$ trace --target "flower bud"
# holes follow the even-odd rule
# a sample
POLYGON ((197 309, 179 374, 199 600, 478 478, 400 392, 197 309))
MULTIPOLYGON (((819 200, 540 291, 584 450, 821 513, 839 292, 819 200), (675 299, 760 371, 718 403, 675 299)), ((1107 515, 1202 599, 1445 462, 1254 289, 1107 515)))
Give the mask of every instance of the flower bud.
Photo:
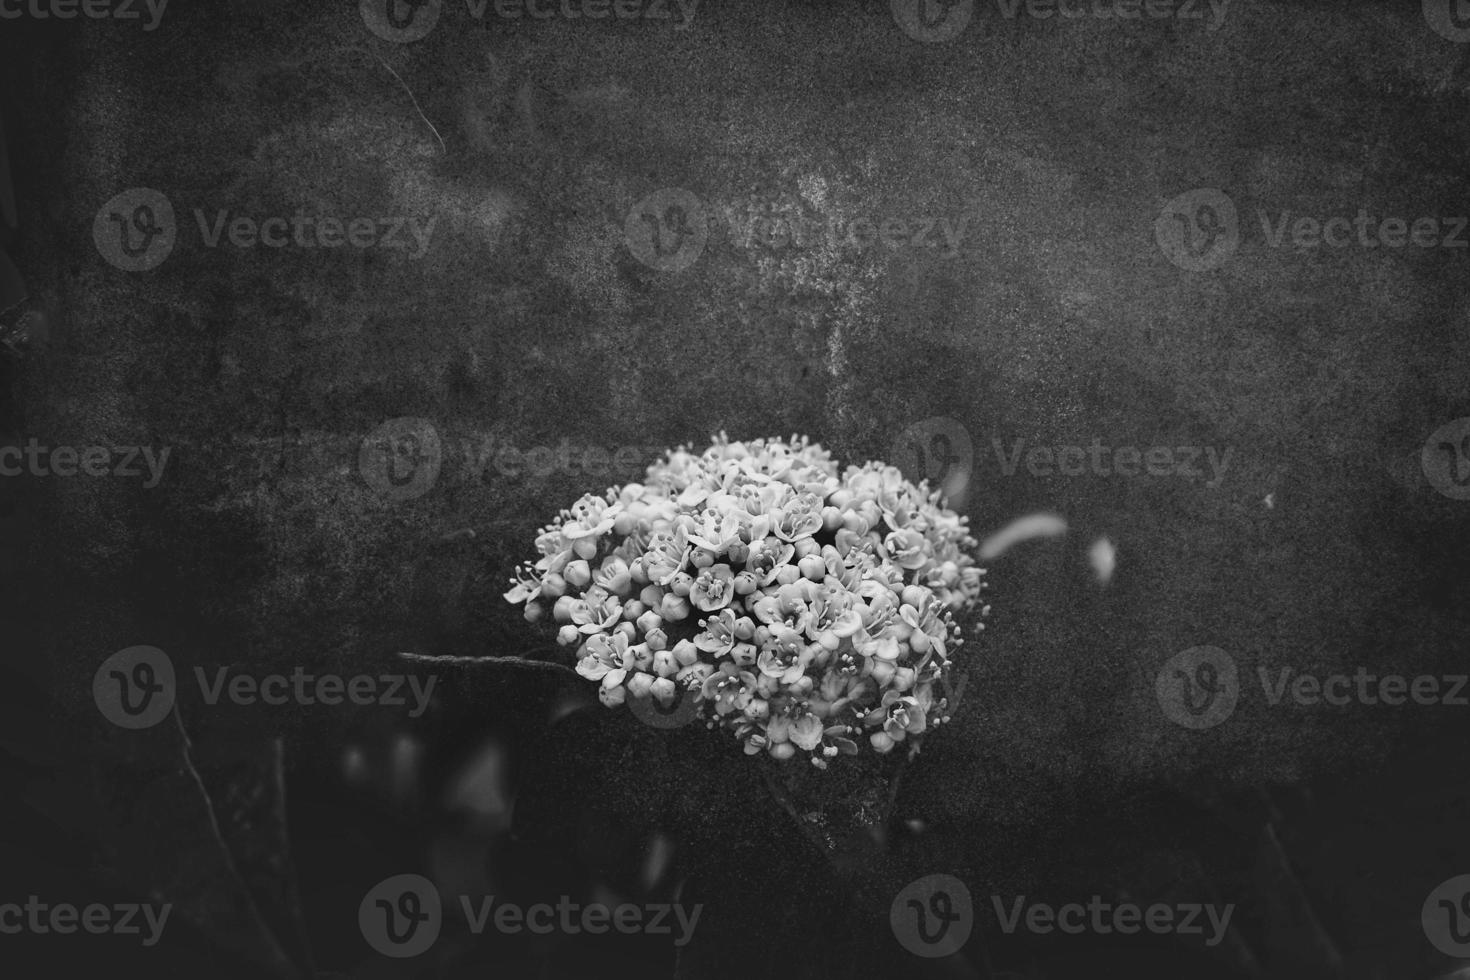
POLYGON ((754 621, 748 616, 744 616, 737 619, 734 629, 734 634, 737 639, 747 641, 752 639, 756 631, 756 627, 754 621))
POLYGON ((636 628, 632 622, 623 621, 617 624, 612 631, 615 633, 621 633, 625 635, 630 643, 636 641, 636 628))
POLYGON ((902 594, 902 600, 904 604, 915 607, 916 612, 921 605, 925 596, 931 594, 928 589, 916 584, 910 584, 903 589, 902 594))
POLYGON ((653 654, 652 665, 652 670, 662 678, 672 677, 676 674, 680 666, 671 651, 663 650, 653 654))
POLYGON ((808 536, 800 539, 793 543, 794 553, 794 558, 798 560, 812 554, 819 554, 820 548, 814 538, 808 536))
POLYGON ((648 648, 645 642, 628 647, 628 652, 634 668, 641 671, 647 671, 652 668, 654 653, 648 648))
POLYGON ((910 667, 898 667, 895 671, 892 687, 898 691, 905 692, 912 688, 916 679, 916 671, 910 667))
POLYGON ((804 697, 812 692, 816 684, 811 676, 803 675, 792 682, 789 688, 794 697, 804 697))
POLYGON ((662 628, 656 628, 646 632, 645 641, 649 648, 656 652, 666 649, 668 644, 668 636, 662 628))
POLYGON ((781 566, 776 573, 775 580, 778 584, 785 585, 794 583, 800 576, 800 572, 796 565, 785 564, 781 566))
POLYGON ((651 609, 644 612, 636 618, 636 624, 639 630, 647 634, 662 626, 662 619, 656 612, 651 609))
POLYGON ((678 690, 673 680, 667 677, 661 677, 654 681, 651 687, 652 696, 662 705, 666 707, 672 704, 678 695, 678 690))
POLYGON ((558 643, 562 645, 570 645, 578 642, 581 636, 579 630, 573 625, 568 624, 562 626, 558 632, 558 643))
POLYGON ((795 746, 789 742, 772 743, 768 750, 770 755, 779 760, 788 760, 794 756, 796 751, 795 746))
POLYGON ((813 553, 802 558, 798 565, 800 572, 805 578, 814 582, 822 581, 827 573, 825 563, 819 554, 813 553))
POLYGON ((597 543, 591 536, 579 538, 574 542, 572 550, 579 558, 586 560, 590 560, 596 555, 597 549, 597 543))
POLYGON ((672 654, 677 663, 682 666, 688 666, 698 661, 699 650, 691 640, 687 639, 678 640, 673 649, 672 654))
POLYGON ((562 573, 567 583, 574 588, 583 589, 591 582, 591 570, 587 561, 579 559, 569 562, 562 573))
POLYGON ((661 607, 660 613, 663 619, 669 622, 681 622, 689 616, 691 609, 689 602, 684 598, 676 594, 669 594, 664 597, 661 607))
POLYGON ((539 622, 544 616, 544 607, 533 601, 527 604, 523 612, 523 616, 528 622, 533 623, 539 622))
POLYGON ((625 687, 621 685, 610 687, 600 685, 598 694, 601 702, 608 707, 620 706, 625 702, 627 693, 625 687))
POLYGON ((734 593, 741 596, 753 594, 759 587, 759 580, 751 571, 741 571, 734 577, 733 586, 734 593))
POLYGON ((656 609, 660 606, 663 596, 665 593, 663 587, 651 584, 643 588, 640 592, 638 598, 642 602, 650 609, 656 609))
POLYGON ((542 580, 542 593, 553 598, 562 596, 566 592, 567 584, 564 578, 559 573, 548 573, 542 580))
POLYGON ((746 667, 755 664, 758 658, 758 648, 753 644, 746 642, 737 642, 731 649, 730 655, 733 661, 737 666, 746 667))
POLYGON ((735 542, 727 551, 727 561, 733 566, 742 564, 748 559, 750 551, 749 545, 743 542, 735 542))
POLYGON ((896 744, 892 738, 882 731, 875 731, 869 735, 870 742, 875 751, 881 754, 887 753, 893 749, 896 744))
POLYGON ((652 674, 643 672, 633 672, 628 675, 625 683, 631 695, 638 698, 648 697, 652 689, 655 678, 652 674))
POLYGON ((744 710, 744 714, 749 718, 756 721, 763 720, 769 716, 769 702, 763 699, 753 697, 744 710))
POLYGON ((852 492, 847 489, 843 488, 834 491, 828 495, 826 502, 831 506, 840 510, 846 510, 852 500, 853 496, 852 492))
POLYGON ((871 677, 877 684, 880 690, 887 687, 896 673, 895 663, 887 660, 874 658, 870 661, 872 669, 871 677))
POLYGON ((636 526, 637 520, 636 515, 629 511, 625 510, 615 518, 612 530, 619 537, 627 537, 636 526))
POLYGON ((674 575, 667 588, 676 595, 682 597, 687 597, 692 589, 695 580, 686 572, 680 571, 674 575))
POLYGON ((706 548, 701 547, 697 547, 693 549, 691 556, 691 561, 696 568, 706 568, 712 566, 716 561, 715 553, 706 548))
POLYGON ((575 606, 576 600, 569 596, 564 595, 557 598, 553 606, 553 615, 556 623, 567 623, 571 621, 572 615, 572 610, 575 606))

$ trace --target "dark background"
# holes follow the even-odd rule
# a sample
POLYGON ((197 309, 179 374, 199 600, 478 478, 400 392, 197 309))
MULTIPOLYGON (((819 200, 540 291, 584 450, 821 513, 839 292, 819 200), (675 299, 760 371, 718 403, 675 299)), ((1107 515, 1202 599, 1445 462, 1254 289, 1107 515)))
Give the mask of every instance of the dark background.
POLYGON ((1418 924, 1423 897, 1470 866, 1464 708, 1268 708, 1258 695, 1204 733, 1173 726, 1154 702, 1154 673, 1179 650, 1210 643, 1253 670, 1465 672, 1469 505, 1434 492, 1417 462, 1428 433, 1469 412, 1465 249, 1270 248, 1255 214, 1449 216, 1468 214, 1470 49, 1431 32, 1416 3, 1233 2, 1218 31, 1201 21, 1006 20, 985 3, 955 41, 926 45, 904 35, 885 4, 704 1, 686 31, 669 21, 477 21, 453 1, 425 40, 395 45, 369 33, 354 3, 175 3, 161 22, 0 20, 0 110, 20 206, 7 246, 30 298, 4 315, 4 433, 49 444, 172 446, 165 480, 3 478, 7 622, 0 711, 11 830, 0 845, 0 899, 173 901, 175 917, 155 950, 118 938, 0 937, 0 960, 25 977, 97 961, 124 975, 649 976, 1150 976, 1432 978, 1452 968, 1418 924), (958 420, 976 445, 966 510, 980 535, 1036 510, 1065 515, 1068 535, 1021 545, 992 564, 992 625, 968 647, 972 683, 954 727, 934 734, 901 786, 880 875, 889 890, 938 870, 964 879, 981 907, 974 939, 949 962, 911 958, 888 933, 886 902, 848 884, 764 795, 744 760, 688 729, 665 735, 585 704, 587 686, 564 672, 503 664, 440 666, 434 707, 416 721, 395 708, 213 711, 182 695, 174 720, 139 733, 113 729, 91 704, 91 676, 103 658, 134 643, 162 647, 177 664, 349 673, 405 669, 397 653, 558 656, 499 596, 539 525, 603 478, 476 473, 463 445, 618 447, 805 432, 850 461, 886 457, 904 428, 938 416, 958 420), (560 894, 706 902, 705 919, 677 963, 667 941, 448 936, 418 961, 379 958, 357 934, 356 903, 375 881, 408 870, 527 902, 560 894), (825 216, 968 217, 959 256, 928 249, 743 249, 718 230, 689 269, 658 272, 630 254, 623 222, 637 201, 662 188, 689 189, 715 211, 759 201, 825 216), (987 896, 1084 899, 1236 902, 1228 942, 1001 935, 987 896), (205 248, 191 209, 255 215, 436 216, 433 243, 421 260, 375 250, 205 248), (1081 444, 1230 447, 1226 479, 1004 476, 990 443, 1081 444), (130 274, 103 262, 91 238, 93 215, 120 190, 142 186, 164 192, 179 213, 179 244, 156 271, 130 274), (1167 260, 1152 231, 1163 202, 1197 186, 1222 188, 1241 209, 1241 248, 1220 269, 1192 274, 1167 260), (447 447, 439 480, 416 500, 387 501, 358 472, 358 446, 384 421, 429 418, 447 447), (1099 584, 1085 556, 1103 534, 1118 546, 1117 574, 1099 584))

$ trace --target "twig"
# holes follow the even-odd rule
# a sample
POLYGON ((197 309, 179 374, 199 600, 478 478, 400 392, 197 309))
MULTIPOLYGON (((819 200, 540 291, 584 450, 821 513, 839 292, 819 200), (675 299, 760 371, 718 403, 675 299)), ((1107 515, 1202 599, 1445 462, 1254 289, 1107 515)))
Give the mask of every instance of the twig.
POLYGON ((776 782, 768 768, 761 766, 761 773, 770 793, 792 818, 803 832, 830 863, 832 859, 836 841, 829 841, 816 830, 811 821, 806 820, 797 810, 786 791, 776 782))
POLYGON ((447 154, 447 149, 441 135, 424 113, 411 90, 395 70, 380 56, 375 52, 369 52, 393 75, 408 95, 417 113, 434 134, 441 147, 441 152, 447 154))
POLYGON ((405 660, 422 663, 467 666, 498 665, 518 666, 552 670, 578 676, 572 668, 558 662, 515 656, 485 656, 433 655, 408 652, 399 652, 398 657, 405 660))

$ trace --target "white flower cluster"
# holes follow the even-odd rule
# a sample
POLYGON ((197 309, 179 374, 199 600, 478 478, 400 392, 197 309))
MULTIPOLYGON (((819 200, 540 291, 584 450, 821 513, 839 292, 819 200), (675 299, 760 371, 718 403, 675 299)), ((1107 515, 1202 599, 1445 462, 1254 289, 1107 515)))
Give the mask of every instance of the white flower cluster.
POLYGON ((838 754, 856 754, 861 740, 883 754, 948 717, 943 683, 961 639, 955 618, 979 607, 984 571, 975 566, 966 519, 940 506, 938 494, 906 481, 896 468, 873 462, 841 472, 821 446, 799 437, 733 442, 723 435, 698 456, 681 447, 649 468, 646 481, 583 497, 538 534, 539 558, 520 569, 506 600, 526 605, 526 619, 539 621, 549 603, 561 644, 577 647, 577 673, 598 684, 601 702, 615 708, 630 698, 653 698, 666 707, 682 696, 698 699, 709 722, 732 731, 749 753, 765 752, 784 760, 805 752, 820 769, 838 754))

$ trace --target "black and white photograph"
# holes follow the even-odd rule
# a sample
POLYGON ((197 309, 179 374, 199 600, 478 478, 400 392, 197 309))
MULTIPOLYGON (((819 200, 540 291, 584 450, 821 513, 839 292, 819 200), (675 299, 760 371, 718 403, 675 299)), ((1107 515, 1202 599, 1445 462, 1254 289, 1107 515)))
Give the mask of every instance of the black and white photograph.
POLYGON ((0 0, 0 977, 126 980, 1470 980, 1470 1, 1435 0, 0 0))

